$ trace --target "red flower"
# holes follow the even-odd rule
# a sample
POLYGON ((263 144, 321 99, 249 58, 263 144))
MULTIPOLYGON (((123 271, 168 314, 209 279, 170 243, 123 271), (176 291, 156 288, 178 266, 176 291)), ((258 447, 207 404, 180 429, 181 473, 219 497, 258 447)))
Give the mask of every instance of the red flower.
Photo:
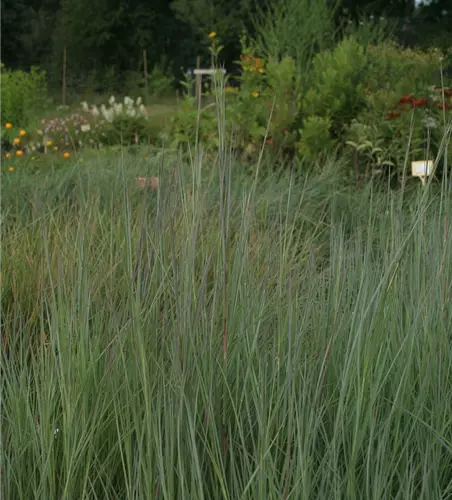
POLYGON ((410 104, 415 100, 416 100, 415 96, 406 94, 399 100, 398 104, 410 104))
POLYGON ((435 86, 433 89, 440 92, 442 94, 443 92, 445 96, 451 97, 452 95, 452 88, 443 87, 439 86, 435 86))
POLYGON ((271 138, 270 138, 265 141, 269 144, 273 143, 273 139, 271 138))
POLYGON ((429 103, 427 98, 422 98, 420 99, 416 99, 411 102, 411 106, 413 109, 422 107, 429 103))
POLYGON ((388 120, 389 119, 394 119, 399 117, 400 115, 400 113, 396 112, 392 112, 387 115, 388 120))
POLYGON ((452 110, 452 105, 447 103, 438 103, 438 107, 442 110, 452 110))

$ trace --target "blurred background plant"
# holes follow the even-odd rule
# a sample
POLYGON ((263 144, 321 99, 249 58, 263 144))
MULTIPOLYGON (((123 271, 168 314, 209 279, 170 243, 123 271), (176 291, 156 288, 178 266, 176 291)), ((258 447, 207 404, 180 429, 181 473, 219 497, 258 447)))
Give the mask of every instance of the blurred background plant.
MULTIPOLYGON (((452 50, 431 33, 414 37, 413 27, 428 26, 433 30, 433 19, 446 40, 450 34, 449 11, 440 0, 417 6, 412 0, 401 2, 337 1, 283 0, 253 3, 246 0, 197 0, 157 1, 150 6, 138 1, 116 10, 108 10, 108 3, 92 5, 84 0, 75 7, 67 0, 31 8, 26 0, 13 4, 6 0, 2 4, 2 19, 4 58, 10 69, 2 68, 2 123, 8 121, 29 131, 29 139, 40 143, 35 130, 42 130, 41 121, 51 122, 55 147, 108 146, 112 145, 163 144, 176 148, 194 142, 198 135, 207 150, 218 146, 218 136, 216 100, 224 93, 228 132, 238 153, 253 167, 265 137, 265 154, 273 157, 275 164, 284 164, 286 159, 295 159, 301 168, 308 164, 318 163, 331 154, 347 159, 344 174, 350 176, 385 164, 400 175, 408 159, 429 151, 436 154, 447 130, 450 112, 448 100, 434 104, 429 88, 452 86, 452 50), (194 96, 193 69, 198 56, 202 68, 210 68, 213 62, 228 71, 221 88, 205 76, 200 110, 194 96), (405 94, 428 100, 430 104, 415 108, 413 116, 391 108, 405 94), (31 29, 21 39, 13 32, 13 16, 18 24, 31 29), (73 115, 89 113, 83 132, 73 115), (79 109, 80 99, 90 103, 89 111, 79 109), (113 106, 106 103, 112 93, 119 98, 113 106), (44 70, 30 69, 29 62, 38 62, 44 70), (127 107, 123 96, 133 101, 133 106, 127 107), (131 112, 116 113, 121 106, 131 112), (111 12, 121 12, 120 21, 111 12), (185 41, 174 49, 178 39, 185 41), (53 33, 52 44, 47 36, 53 33), (64 107, 55 106, 63 100, 64 107)), ((9 145, 7 130, 2 127, 2 144, 9 145)))
POLYGON ((49 103, 46 72, 36 67, 32 67, 28 72, 24 71, 7 69, 2 62, 0 66, 1 72, 1 83, 0 87, 1 103, 1 123, 11 122, 18 125, 26 126, 31 119, 45 110, 49 103))

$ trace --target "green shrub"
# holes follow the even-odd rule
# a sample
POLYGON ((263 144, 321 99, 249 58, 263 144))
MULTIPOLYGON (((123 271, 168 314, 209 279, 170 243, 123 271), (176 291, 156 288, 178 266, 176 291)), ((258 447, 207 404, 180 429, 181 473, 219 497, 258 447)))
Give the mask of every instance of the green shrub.
POLYGON ((302 111, 303 125, 300 131, 301 138, 297 149, 310 159, 314 159, 343 134, 344 129, 365 105, 364 86, 367 61, 365 50, 354 38, 350 37, 340 42, 334 49, 319 53, 314 60, 312 73, 309 75, 310 87, 302 101, 302 111), (329 137, 325 137, 325 124, 330 124, 329 137), (320 131, 320 137, 316 137, 315 130, 320 131))
POLYGON ((174 77, 165 71, 164 67, 158 66, 154 66, 154 67, 148 76, 147 89, 144 76, 142 72, 132 71, 125 72, 124 79, 125 81, 122 89, 126 94, 136 98, 136 97, 143 96, 154 98, 160 98, 170 96, 174 93, 174 77))
POLYGON ((218 130, 216 109, 214 103, 211 102, 199 110, 199 123, 198 120, 198 107, 194 97, 187 93, 180 102, 177 112, 170 118, 165 134, 170 140, 169 147, 176 148, 180 145, 194 145, 197 135, 205 148, 209 149, 213 147, 218 147, 218 130))
POLYGON ((331 132, 332 122, 330 117, 326 116, 322 117, 323 116, 312 115, 305 120, 303 128, 301 132, 301 139, 298 144, 298 152, 304 157, 312 160, 316 160, 322 157, 332 149, 334 145, 334 141, 331 136, 331 132))
POLYGON ((174 88, 175 80, 173 76, 161 66, 154 66, 148 78, 148 88, 149 96, 159 98, 169 96, 174 93, 174 88))
POLYGON ((28 125, 29 121, 31 120, 44 110, 47 103, 47 84, 45 72, 36 67, 32 67, 30 72, 26 72, 18 70, 7 70, 2 63, 1 68, 1 119, 2 123, 11 122, 15 125, 23 127, 28 125))

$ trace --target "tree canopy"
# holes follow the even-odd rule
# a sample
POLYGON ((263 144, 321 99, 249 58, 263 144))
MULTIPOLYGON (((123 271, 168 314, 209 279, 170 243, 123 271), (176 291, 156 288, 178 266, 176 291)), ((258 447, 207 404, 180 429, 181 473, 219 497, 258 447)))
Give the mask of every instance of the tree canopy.
MULTIPOLYGON (((89 77, 95 80, 108 79, 115 75, 141 71, 143 48, 147 51, 149 69, 166 61, 170 72, 177 75, 181 68, 193 67, 198 54, 207 58, 208 33, 216 30, 224 47, 223 57, 227 65, 232 65, 239 55, 239 35, 245 28, 252 34, 256 27, 253 21, 257 10, 278 9, 285 0, 81 0, 1 0, 2 62, 9 68, 27 69, 36 64, 47 70, 51 84, 60 80, 63 50, 66 46, 68 65, 71 74, 80 81, 89 77)), ((452 7, 449 0, 425 0, 417 9, 415 0, 331 0, 332 7, 336 4, 339 17, 386 16, 397 20, 402 41, 413 44, 435 43, 446 46, 452 42, 452 7)))

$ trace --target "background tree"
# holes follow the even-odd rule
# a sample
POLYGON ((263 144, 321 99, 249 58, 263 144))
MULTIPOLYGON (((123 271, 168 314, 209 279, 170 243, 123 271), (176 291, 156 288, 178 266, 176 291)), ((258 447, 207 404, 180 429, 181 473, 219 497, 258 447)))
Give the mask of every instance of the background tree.
POLYGON ((231 65, 238 56, 239 52, 239 37, 244 28, 249 25, 249 21, 255 1, 251 0, 172 0, 171 6, 178 21, 187 25, 192 35, 192 39, 196 41, 197 51, 203 56, 207 57, 208 34, 214 30, 219 36, 224 49, 222 53, 222 57, 225 61, 227 65, 231 65))
POLYGON ((428 2, 422 2, 416 12, 414 18, 413 24, 415 29, 413 30, 418 36, 410 42, 424 45, 432 45, 437 46, 443 49, 450 49, 452 46, 452 4, 450 0, 431 0, 428 2))
POLYGON ((29 30, 29 25, 28 20, 25 14, 27 9, 26 0, 2 0, 0 4, 1 30, 1 52, 2 62, 9 67, 21 67, 27 64, 29 56, 25 51, 23 41, 23 37, 29 30))
POLYGON ((222 58, 230 72, 240 53, 239 39, 244 28, 256 41, 264 54, 278 57, 283 54, 293 55, 303 68, 311 59, 312 54, 331 45, 336 38, 335 28, 351 18, 357 20, 363 16, 386 17, 395 28, 402 43, 413 45, 435 45, 445 48, 452 46, 452 7, 449 0, 426 0, 419 6, 412 0, 151 0, 1 0, 1 58, 7 67, 27 70, 33 64, 47 70, 50 85, 56 88, 61 84, 61 77, 63 48, 67 47, 69 82, 76 91, 88 85, 98 92, 123 88, 126 82, 142 77, 143 49, 147 51, 149 72, 157 65, 163 66, 178 79, 181 75, 181 68, 194 67, 197 55, 204 56, 203 64, 209 64, 208 33, 215 30, 224 46, 222 58))

